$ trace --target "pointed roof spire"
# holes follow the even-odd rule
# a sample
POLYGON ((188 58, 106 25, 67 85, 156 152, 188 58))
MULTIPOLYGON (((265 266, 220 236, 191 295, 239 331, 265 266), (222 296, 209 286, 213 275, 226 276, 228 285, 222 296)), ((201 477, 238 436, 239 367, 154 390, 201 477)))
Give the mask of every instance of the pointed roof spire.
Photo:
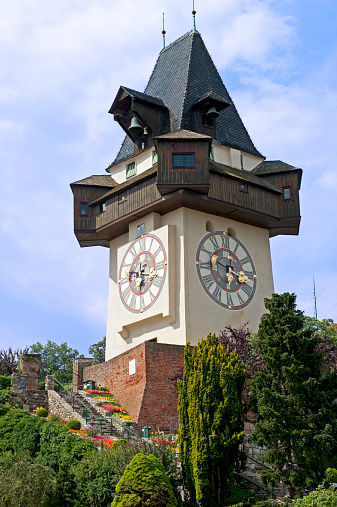
POLYGON ((162 32, 163 38, 163 50, 165 47, 165 35, 166 33, 164 23, 165 23, 164 14, 163 12, 163 28, 162 32))
POLYGON ((193 8, 192 12, 193 18, 194 27, 193 32, 195 33, 199 33, 196 29, 196 18, 195 20, 196 13, 195 9, 194 0, 193 1, 193 8))
MULTIPOLYGON (((225 86, 209 54, 200 34, 193 30, 161 50, 145 91, 147 95, 161 99, 170 111, 171 132, 183 129, 198 132, 200 128, 195 112, 195 105, 208 94, 220 101, 230 103, 230 106, 220 111, 217 120, 217 129, 216 139, 219 144, 237 149, 256 156, 262 157, 261 153, 255 147, 225 86)), ((134 146, 130 138, 126 137, 113 165, 125 160, 133 155, 134 146)))

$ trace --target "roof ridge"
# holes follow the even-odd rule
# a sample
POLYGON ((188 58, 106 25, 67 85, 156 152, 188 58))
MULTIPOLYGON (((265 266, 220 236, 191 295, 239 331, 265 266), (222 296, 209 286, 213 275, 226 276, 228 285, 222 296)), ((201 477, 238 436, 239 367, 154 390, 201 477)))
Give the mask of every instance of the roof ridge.
POLYGON ((164 52, 183 39, 187 37, 193 33, 193 30, 186 33, 171 43, 167 46, 161 49, 160 54, 164 52))
POLYGON ((186 102, 187 96, 187 90, 188 86, 190 69, 191 65, 191 59, 193 43, 194 39, 194 35, 197 35, 197 33, 191 30, 190 35, 192 35, 192 41, 191 43, 189 56, 188 67, 186 75, 186 79, 184 97, 181 112, 178 128, 181 130, 182 121, 183 117, 183 114, 186 102))

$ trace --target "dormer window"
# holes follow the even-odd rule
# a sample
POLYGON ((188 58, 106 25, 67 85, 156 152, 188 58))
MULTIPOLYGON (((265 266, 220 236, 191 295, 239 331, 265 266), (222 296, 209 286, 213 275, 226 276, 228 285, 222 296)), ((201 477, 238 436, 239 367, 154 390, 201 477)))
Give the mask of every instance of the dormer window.
POLYGON ((135 175, 136 175, 136 165, 135 161, 128 164, 127 163, 126 170, 126 179, 127 179, 135 175))
POLYGON ((154 150, 153 152, 152 150, 152 165, 153 165, 157 164, 158 158, 157 153, 158 152, 154 150))
POLYGON ((187 169, 194 168, 195 164, 194 157, 194 153, 180 153, 178 154, 172 154, 172 167, 175 169, 187 169))
POLYGON ((86 202, 81 202, 80 205, 80 216, 83 217, 88 216, 88 203, 86 202))
POLYGON ((99 206, 99 210, 100 214, 105 212, 106 210, 106 204, 104 203, 100 203, 99 206))
POLYGON ((291 189, 288 187, 287 187, 283 189, 283 192, 284 200, 287 201, 291 200, 291 189))

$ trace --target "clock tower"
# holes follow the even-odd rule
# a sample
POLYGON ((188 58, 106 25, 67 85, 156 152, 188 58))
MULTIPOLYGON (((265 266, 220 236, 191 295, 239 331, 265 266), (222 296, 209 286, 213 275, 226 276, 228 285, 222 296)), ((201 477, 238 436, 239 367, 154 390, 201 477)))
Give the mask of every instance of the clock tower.
POLYGON ((106 361, 120 357, 146 342, 183 347, 188 340, 193 345, 210 331, 217 333, 229 325, 236 327, 248 322, 252 331, 256 331, 264 308, 264 299, 274 293, 269 238, 281 234, 298 234, 300 221, 299 192, 302 170, 280 161, 267 161, 253 143, 199 33, 194 29, 161 51, 145 91, 139 92, 121 85, 109 111, 127 135, 114 161, 106 170, 106 175, 88 177, 71 185, 74 196, 74 231, 81 247, 102 246, 110 249, 110 271, 106 355, 106 361))

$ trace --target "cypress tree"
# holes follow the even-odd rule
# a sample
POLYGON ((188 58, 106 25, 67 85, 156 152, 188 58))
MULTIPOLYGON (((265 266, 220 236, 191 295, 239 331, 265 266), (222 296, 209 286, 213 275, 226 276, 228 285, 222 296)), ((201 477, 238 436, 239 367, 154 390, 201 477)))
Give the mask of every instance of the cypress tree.
POLYGON ((281 295, 273 294, 271 299, 265 299, 265 305, 269 313, 262 316, 257 336, 257 342, 260 355, 265 362, 264 371, 255 374, 251 383, 252 398, 258 418, 252 438, 259 446, 264 446, 269 450, 264 453, 264 460, 273 468, 262 473, 262 481, 275 485, 281 480, 288 485, 290 496, 294 495, 297 489, 307 488, 311 489, 322 481, 325 471, 337 449, 337 404, 333 403, 337 395, 337 374, 322 369, 322 355, 316 351, 319 337, 312 335, 311 330, 305 327, 303 313, 296 309, 296 298, 294 294, 285 293, 281 295))
POLYGON ((184 482, 187 487, 195 491, 195 495, 198 506, 207 507, 222 505, 230 492, 230 483, 239 453, 239 448, 244 436, 242 414, 242 393, 245 377, 245 373, 239 363, 237 354, 228 350, 224 353, 217 336, 209 334, 206 340, 202 339, 191 355, 189 343, 185 350, 185 366, 183 382, 179 382, 179 402, 178 406, 179 422, 179 441, 184 482))

